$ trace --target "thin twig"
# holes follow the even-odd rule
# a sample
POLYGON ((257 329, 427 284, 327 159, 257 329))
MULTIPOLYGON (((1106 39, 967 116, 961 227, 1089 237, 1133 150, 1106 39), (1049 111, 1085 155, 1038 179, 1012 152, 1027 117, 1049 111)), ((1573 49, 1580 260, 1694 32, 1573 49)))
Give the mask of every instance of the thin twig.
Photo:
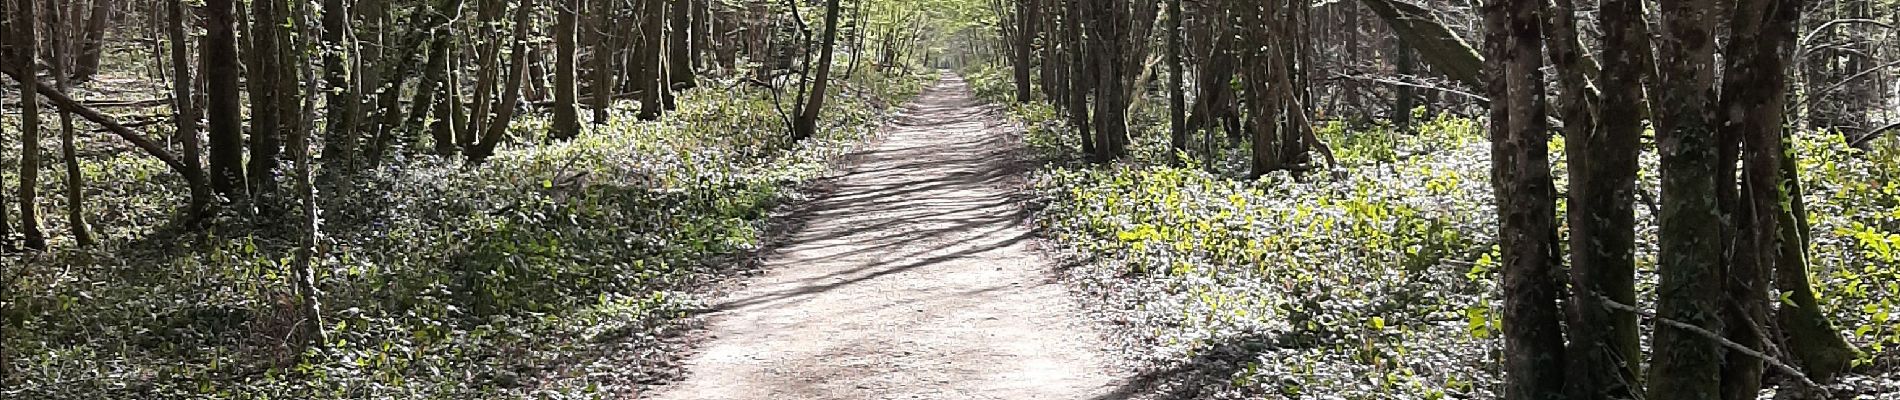
POLYGON ((1417 83, 1365 75, 1354 75, 1339 73, 1335 74, 1333 78, 1360 80, 1382 83, 1399 86, 1404 86, 1446 92, 1471 98, 1480 102, 1484 102, 1488 103, 1490 99, 1484 96, 1444 86, 1417 83))

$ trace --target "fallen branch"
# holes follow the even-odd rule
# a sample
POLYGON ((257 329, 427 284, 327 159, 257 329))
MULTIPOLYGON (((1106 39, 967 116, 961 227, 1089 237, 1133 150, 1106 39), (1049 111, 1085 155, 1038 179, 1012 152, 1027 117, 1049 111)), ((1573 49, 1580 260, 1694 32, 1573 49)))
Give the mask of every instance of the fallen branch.
POLYGON ((97 108, 130 107, 138 108, 167 106, 172 104, 173 98, 167 97, 165 98, 159 98, 136 100, 95 100, 81 101, 80 104, 88 107, 97 108))
MULTIPOLYGON (((166 164, 183 175, 193 186, 204 180, 200 171, 188 167, 179 159, 171 154, 161 145, 133 131, 110 117, 83 105, 69 97, 52 85, 39 84, 36 91, 42 96, 52 101, 60 110, 73 113, 102 126, 107 130, 130 142, 166 164)), ((22 82, 26 79, 39 79, 35 77, 25 77, 15 68, 8 67, 1 70, 17 82, 22 82)))
MULTIPOLYGON (((1824 398, 1832 398, 1827 395, 1827 388, 1815 382, 1798 369, 1774 357, 1727 339, 1720 334, 1695 325, 1657 316, 1653 313, 1647 312, 1630 305, 1624 304, 1608 298, 1599 293, 1593 293, 1606 307, 1620 311, 1629 312, 1638 316, 1700 335, 1723 346, 1734 352, 1760 359, 1784 373, 1793 377, 1808 388, 1816 390, 1824 394, 1824 398)), ((1765 344, 1767 336, 1763 335, 1765 344)))
POLYGON ((1900 122, 1895 122, 1872 130, 1854 139, 1848 143, 1850 147, 1859 147, 1881 136, 1886 132, 1900 129, 1900 122))
POLYGON ((1482 104, 1488 104, 1490 100, 1484 96, 1460 90, 1446 86, 1417 83, 1366 75, 1353 75, 1341 73, 1335 73, 1332 78, 1339 79, 1345 79, 1360 80, 1399 86, 1403 86, 1438 91, 1454 94, 1470 98, 1482 104))

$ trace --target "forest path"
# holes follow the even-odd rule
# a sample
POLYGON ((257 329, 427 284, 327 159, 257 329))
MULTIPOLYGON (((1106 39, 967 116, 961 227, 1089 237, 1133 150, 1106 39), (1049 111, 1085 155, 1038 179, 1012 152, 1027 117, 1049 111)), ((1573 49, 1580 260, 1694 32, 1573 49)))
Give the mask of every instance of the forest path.
POLYGON ((790 215, 792 229, 783 246, 766 255, 765 272, 719 302, 700 352, 686 360, 686 380, 657 388, 656 399, 1093 399, 1114 391, 1118 382, 1095 334, 1061 284, 1050 280, 1051 261, 1031 249, 1031 236, 1013 193, 1019 185, 1023 165, 1015 154, 1021 143, 1003 134, 1001 118, 974 98, 961 78, 948 76, 910 103, 879 142, 858 154, 857 164, 825 184, 831 189, 790 215))

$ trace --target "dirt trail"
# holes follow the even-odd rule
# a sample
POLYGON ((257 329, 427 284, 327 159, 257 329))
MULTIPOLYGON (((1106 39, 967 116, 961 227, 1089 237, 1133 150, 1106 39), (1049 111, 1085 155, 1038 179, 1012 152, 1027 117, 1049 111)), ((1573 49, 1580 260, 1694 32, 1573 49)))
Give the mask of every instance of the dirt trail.
POLYGON ((765 272, 720 302, 701 352, 686 360, 687 379, 657 389, 656 399, 1092 399, 1114 390, 1118 381, 1097 339, 1061 285, 1046 278, 1051 262, 1030 249, 1030 233, 1011 194, 1021 166, 1011 154, 1017 143, 999 132, 998 119, 973 98, 961 78, 948 77, 923 93, 896 121, 882 141, 859 155, 859 163, 831 181, 832 189, 791 216, 799 226, 776 252, 766 255, 765 272))

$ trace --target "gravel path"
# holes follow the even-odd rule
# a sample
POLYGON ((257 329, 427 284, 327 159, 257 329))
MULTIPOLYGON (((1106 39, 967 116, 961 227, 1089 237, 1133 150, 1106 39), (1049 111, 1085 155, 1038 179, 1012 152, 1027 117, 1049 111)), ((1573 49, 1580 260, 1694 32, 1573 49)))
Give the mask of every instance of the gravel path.
POLYGON ((659 388, 653 399, 1099 399, 1115 391, 1121 382, 1090 325, 1060 283, 1050 280, 1051 261, 1031 249, 1031 234, 1014 197, 1022 164, 1014 155, 1019 141, 1006 137, 999 118, 973 98, 963 80, 952 75, 926 91, 894 121, 884 139, 859 155, 858 164, 830 182, 832 189, 789 217, 795 226, 785 244, 766 256, 765 272, 722 300, 709 323, 706 342, 686 362, 687 378, 659 388))

